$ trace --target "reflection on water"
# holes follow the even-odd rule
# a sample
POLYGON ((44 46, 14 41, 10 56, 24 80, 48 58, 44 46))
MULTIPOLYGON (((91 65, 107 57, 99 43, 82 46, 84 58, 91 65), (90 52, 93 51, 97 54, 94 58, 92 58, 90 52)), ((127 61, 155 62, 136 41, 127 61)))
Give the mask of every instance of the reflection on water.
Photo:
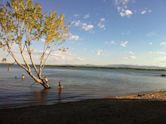
POLYGON ((53 96, 51 97, 55 96, 53 97, 57 98, 57 102, 61 102, 62 98, 63 90, 65 90, 61 88, 57 88, 57 92, 55 91, 54 93, 53 91, 49 89, 45 89, 34 91, 34 96, 33 94, 34 98, 34 102, 35 101, 40 104, 45 105, 43 104, 47 104, 48 101, 48 97, 51 93, 53 96))
POLYGON ((7 107, 18 107, 23 106, 38 105, 53 104, 58 102, 62 102, 79 100, 93 98, 101 98, 110 96, 126 94, 135 92, 155 90, 164 89, 166 88, 166 78, 160 76, 160 74, 166 74, 166 72, 162 71, 151 71, 119 69, 96 69, 98 70, 92 69, 70 69, 60 68, 58 69, 54 68, 50 69, 46 69, 45 74, 50 79, 50 84, 52 88, 47 90, 43 89, 40 85, 36 85, 31 78, 28 77, 25 72, 20 69, 16 67, 10 68, 10 72, 6 67, 0 67, 0 109, 7 107), (16 79, 15 77, 21 77, 22 74, 25 74, 25 78, 23 81, 19 78, 16 79), (60 80, 64 87, 65 88, 58 88, 60 80))
POLYGON ((58 93, 58 102, 61 102, 61 95, 63 91, 63 85, 61 84, 61 80, 60 82, 59 80, 57 89, 58 93))
POLYGON ((46 104, 47 100, 47 98, 49 90, 47 89, 43 89, 40 91, 34 91, 34 93, 35 101, 36 101, 41 104, 46 104))

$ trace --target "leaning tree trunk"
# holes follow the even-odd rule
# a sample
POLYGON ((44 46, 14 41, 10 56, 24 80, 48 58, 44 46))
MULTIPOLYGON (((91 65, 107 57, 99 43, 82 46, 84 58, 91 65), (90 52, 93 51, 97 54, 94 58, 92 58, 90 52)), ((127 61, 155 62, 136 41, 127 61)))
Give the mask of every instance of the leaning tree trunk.
POLYGON ((49 79, 46 78, 42 79, 42 81, 41 85, 46 89, 50 89, 49 82, 48 84, 48 80, 49 79))
MULTIPOLYGON (((40 77, 35 79, 32 77, 35 81, 43 86, 43 88, 48 89, 50 89, 49 82, 47 78, 45 76, 44 78, 40 77)), ((31 75, 30 74, 30 76, 31 76, 31 75)))
POLYGON ((49 82, 47 78, 46 77, 42 77, 42 76, 38 74, 38 76, 33 75, 31 71, 27 70, 26 71, 31 78, 37 83, 42 85, 45 89, 50 89, 49 82))

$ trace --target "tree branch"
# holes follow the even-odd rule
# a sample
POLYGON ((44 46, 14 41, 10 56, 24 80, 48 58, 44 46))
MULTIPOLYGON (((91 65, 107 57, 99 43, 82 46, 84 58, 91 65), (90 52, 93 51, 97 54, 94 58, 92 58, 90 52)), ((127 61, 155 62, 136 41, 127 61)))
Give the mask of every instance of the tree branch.
POLYGON ((43 62, 43 63, 41 67, 41 71, 43 71, 47 60, 50 55, 52 51, 53 50, 50 50, 43 62))
POLYGON ((24 63, 27 67, 29 71, 31 71, 31 67, 30 66, 27 62, 26 58, 24 56, 24 52, 20 43, 19 43, 18 47, 19 46, 20 53, 24 62, 24 63))
POLYGON ((39 72, 35 64, 34 63, 32 56, 31 50, 28 44, 26 42, 25 45, 30 58, 31 63, 37 75, 39 76, 39 72))
POLYGON ((40 77, 42 73, 42 70, 43 60, 44 58, 48 48, 50 47, 46 46, 48 47, 45 46, 46 44, 44 46, 43 52, 40 58, 39 73, 40 77), (46 47, 46 48, 45 49, 45 47, 46 47))
POLYGON ((19 62, 16 58, 14 54, 11 49, 11 48, 7 42, 6 42, 8 50, 8 52, 17 64, 27 72, 37 83, 42 83, 42 81, 37 78, 37 77, 32 74, 32 72, 19 62))

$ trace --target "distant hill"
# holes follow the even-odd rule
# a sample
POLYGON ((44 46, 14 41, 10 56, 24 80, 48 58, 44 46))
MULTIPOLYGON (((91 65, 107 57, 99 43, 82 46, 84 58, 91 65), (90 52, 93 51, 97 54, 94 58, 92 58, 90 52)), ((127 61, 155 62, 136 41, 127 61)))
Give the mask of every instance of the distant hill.
MULTIPOLYGON (((87 69, 85 68, 92 69, 127 69, 142 70, 161 70, 166 71, 166 67, 152 66, 135 65, 126 65, 120 64, 122 65, 108 65, 104 66, 96 65, 46 65, 47 68, 68 68, 87 69)), ((11 65, 11 64, 0 63, 0 66, 6 66, 11 65)), ((14 65, 12 64, 12 66, 18 66, 14 64, 14 65)))

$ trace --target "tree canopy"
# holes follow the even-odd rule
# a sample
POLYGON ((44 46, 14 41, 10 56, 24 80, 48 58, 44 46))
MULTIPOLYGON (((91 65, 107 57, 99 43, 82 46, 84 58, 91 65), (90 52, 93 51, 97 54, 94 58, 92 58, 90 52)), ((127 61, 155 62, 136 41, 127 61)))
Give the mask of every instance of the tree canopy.
POLYGON ((8 52, 17 64, 25 70, 36 82, 43 83, 44 77, 42 74, 46 61, 52 50, 51 47, 52 47, 57 44, 64 40, 67 32, 68 31, 66 25, 65 27, 64 19, 64 15, 58 15, 56 11, 54 11, 47 13, 43 13, 42 8, 42 7, 39 3, 35 3, 34 4, 32 0, 11 0, 6 2, 6 4, 0 6, 0 48, 2 48, 8 52), (32 44, 34 42, 43 42, 44 40, 44 47, 42 53, 40 57, 40 63, 39 67, 36 66, 33 59, 32 44), (17 45, 19 49, 18 53, 19 52, 22 58, 23 62, 23 63, 18 59, 14 51, 12 51, 12 46, 15 46, 13 45, 17 45), (32 69, 31 71, 32 67, 35 70, 36 74, 33 74, 32 69), (30 57, 25 56, 26 53, 30 57), (31 63, 27 63, 29 59, 31 63), (32 66, 29 65, 31 64, 32 66))

